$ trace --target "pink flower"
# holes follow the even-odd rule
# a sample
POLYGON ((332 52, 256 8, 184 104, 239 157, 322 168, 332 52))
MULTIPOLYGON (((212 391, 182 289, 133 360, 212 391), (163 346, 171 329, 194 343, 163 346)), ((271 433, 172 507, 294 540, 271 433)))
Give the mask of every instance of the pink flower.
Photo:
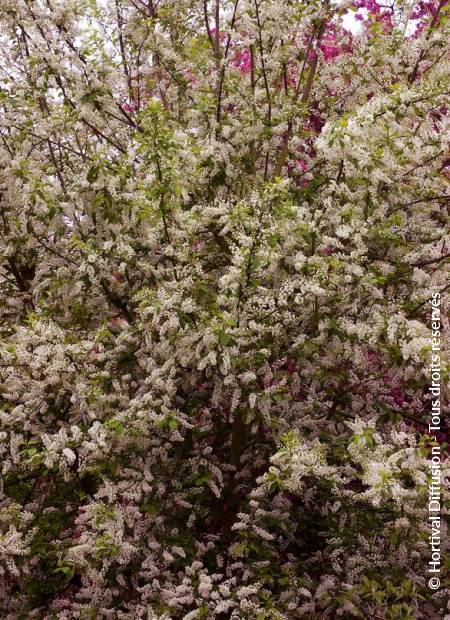
POLYGON ((191 245, 191 249, 195 252, 197 252, 204 248, 205 243, 204 240, 200 239, 198 239, 191 245))
POLYGON ((288 73, 286 82, 288 87, 296 88, 297 86, 297 72, 295 68, 290 68, 289 72, 288 73))
MULTIPOLYGON (((388 32, 392 30, 393 26, 392 18, 393 14, 392 10, 387 10, 383 7, 375 0, 355 0, 354 7, 358 9, 364 9, 368 11, 369 16, 377 22, 383 24, 385 31, 388 32)), ((355 19, 366 22, 367 24, 371 21, 360 14, 356 14, 355 19)))
POLYGON ((338 47, 329 45, 321 45, 320 48, 323 54, 325 60, 330 60, 340 55, 340 51, 338 47))
POLYGON ((300 159, 296 161, 298 167, 302 172, 306 172, 308 170, 308 166, 307 162, 303 159, 300 159))
POLYGON ((249 49, 245 48, 247 49, 241 50, 237 50, 234 54, 231 64, 232 66, 240 71, 245 74, 250 73, 251 69, 251 55, 249 49))
POLYGON ((341 51, 339 47, 334 25, 329 23, 328 27, 328 31, 324 34, 320 48, 323 54, 325 60, 330 60, 340 55, 341 51))
POLYGON ((125 103, 121 105, 121 106, 124 111, 130 113, 136 111, 137 107, 134 103, 125 103))
POLYGON ((379 14, 382 10, 381 7, 376 0, 355 0, 354 6, 358 9, 362 8, 366 9, 369 13, 375 14, 379 14))
POLYGON ((314 112, 309 115, 308 121, 305 127, 307 129, 311 129, 317 133, 321 133, 320 132, 323 127, 325 123, 321 116, 318 112, 314 112))
POLYGON ((391 392, 390 390, 391 395, 394 399, 395 404, 401 407, 406 403, 405 396, 403 392, 398 387, 396 388, 391 388, 391 392))
POLYGON ((435 0, 428 1, 428 2, 422 0, 418 2, 416 7, 410 16, 411 20, 419 20, 427 17, 436 15, 438 8, 439 3, 435 0))

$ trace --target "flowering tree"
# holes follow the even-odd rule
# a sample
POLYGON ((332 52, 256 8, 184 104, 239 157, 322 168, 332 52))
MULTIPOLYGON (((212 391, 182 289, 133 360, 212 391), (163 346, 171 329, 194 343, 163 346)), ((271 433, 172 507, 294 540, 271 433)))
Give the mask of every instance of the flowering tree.
MULTIPOLYGON (((1 0, 0 279, 0 445, 2 461, 0 560, 2 618, 172 620, 225 619, 444 618, 449 595, 443 558, 440 591, 427 588, 429 448, 429 298, 440 293, 442 312, 449 307, 449 63, 450 6, 446 1, 210 0, 1 0), (350 10, 361 25, 358 35, 344 29, 342 19, 350 10)), ((448 360, 442 359, 443 391, 448 381, 448 360)))

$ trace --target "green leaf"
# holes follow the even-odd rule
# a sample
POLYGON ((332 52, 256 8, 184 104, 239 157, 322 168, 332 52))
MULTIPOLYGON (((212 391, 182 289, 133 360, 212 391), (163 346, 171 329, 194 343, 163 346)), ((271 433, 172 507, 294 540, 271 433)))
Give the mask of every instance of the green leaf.
POLYGON ((87 180, 91 183, 95 182, 97 179, 99 175, 99 170, 97 166, 93 165, 89 170, 87 176, 87 180))

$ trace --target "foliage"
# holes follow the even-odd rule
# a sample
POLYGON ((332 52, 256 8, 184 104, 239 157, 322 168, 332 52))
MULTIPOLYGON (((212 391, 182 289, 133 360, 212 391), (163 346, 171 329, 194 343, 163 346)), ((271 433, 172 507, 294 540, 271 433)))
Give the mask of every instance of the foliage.
MULTIPOLYGON (((449 4, 445 1, 214 0, 1 0, 0 281, 0 447, 2 459, 0 554, 0 612, 3 618, 197 620, 275 620, 353 618, 407 619, 444 617, 449 596, 448 558, 444 558, 439 592, 427 588, 428 520, 429 298, 439 291, 443 310, 449 307, 449 4), (351 11, 361 23, 355 35, 342 26, 351 11)), ((448 390, 448 357, 442 353, 442 392, 448 390)), ((447 527, 448 488, 443 486, 443 540, 447 527)), ((449 335, 443 319, 443 342, 449 335)))

